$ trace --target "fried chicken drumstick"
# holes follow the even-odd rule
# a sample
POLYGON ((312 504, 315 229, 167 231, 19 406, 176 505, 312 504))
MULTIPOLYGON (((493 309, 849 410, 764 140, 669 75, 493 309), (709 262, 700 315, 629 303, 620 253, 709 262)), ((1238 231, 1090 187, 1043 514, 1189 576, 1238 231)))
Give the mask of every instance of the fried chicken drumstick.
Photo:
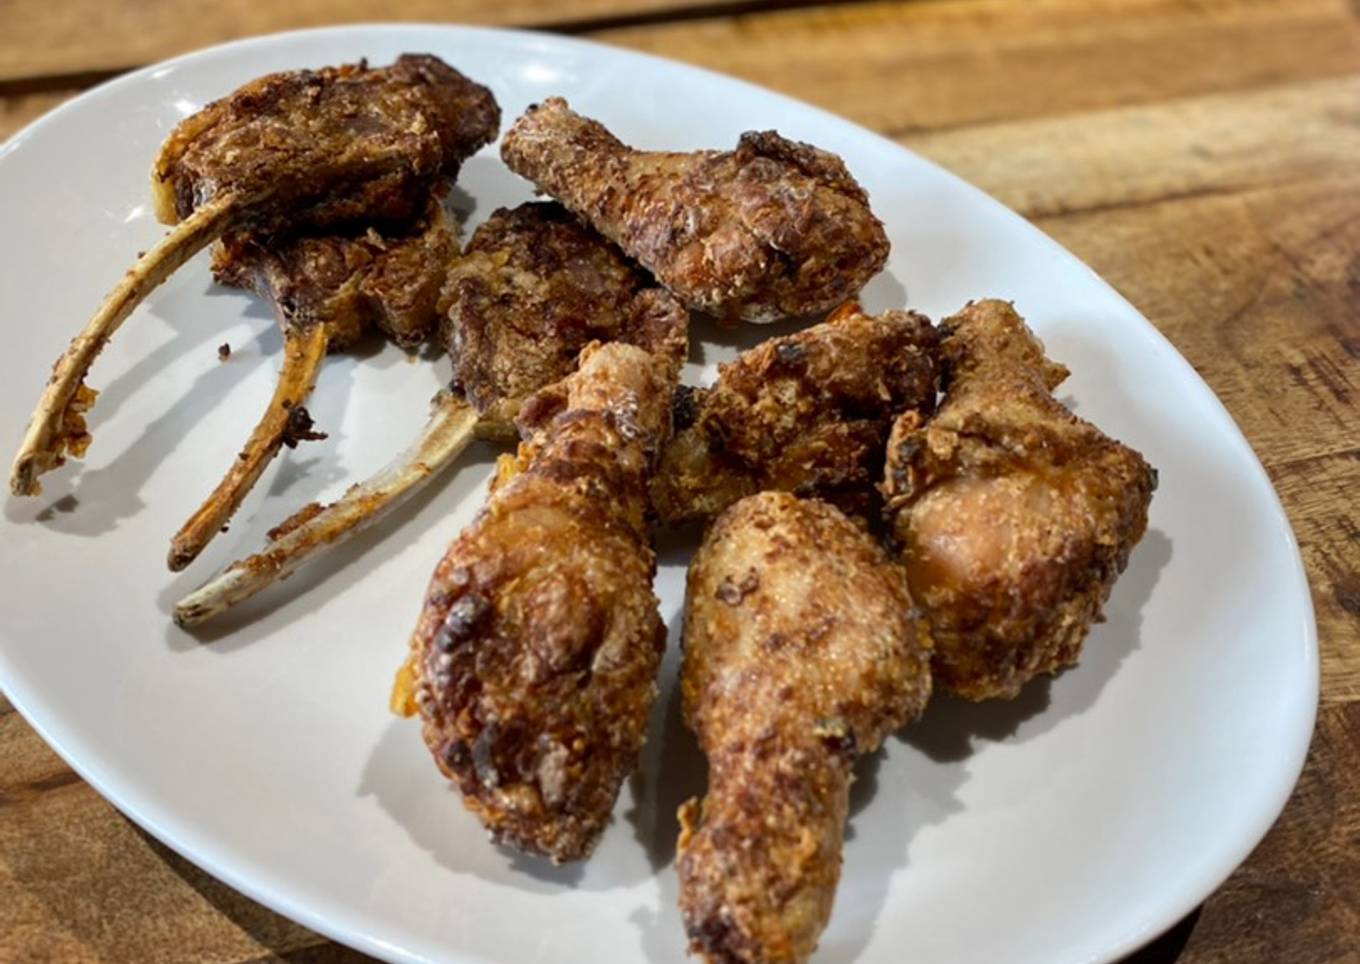
POLYGON ((572 111, 565 100, 555 96, 531 107, 504 136, 500 153, 508 166, 609 237, 690 307, 721 317, 757 322, 824 312, 853 296, 886 262, 889 246, 884 228, 869 209, 867 195, 835 154, 767 132, 746 132, 734 151, 644 152, 626 146, 599 123, 572 111))
POLYGON ((792 335, 769 340, 719 368, 717 383, 709 389, 680 390, 676 416, 676 435, 667 449, 652 492, 659 518, 668 525, 710 519, 738 500, 762 490, 777 490, 829 500, 843 510, 865 518, 877 515, 884 448, 894 417, 908 409, 927 415, 933 410, 937 383, 936 332, 928 320, 912 312, 890 311, 871 317, 849 302, 825 322, 792 335))
POLYGON ((692 950, 713 962, 799 962, 809 958, 828 920, 839 875, 852 769, 857 756, 875 751, 888 734, 922 711, 931 691, 928 649, 917 639, 910 601, 902 572, 864 530, 829 504, 769 491, 740 501, 716 519, 691 565, 687 583, 681 681, 685 717, 709 761, 709 787, 702 803, 691 799, 680 810, 679 872, 681 909, 692 950))
POLYGON ((889 445, 884 491, 892 537, 899 546, 913 596, 926 612, 935 644, 934 664, 939 680, 969 699, 1015 696, 1026 681, 1042 673, 1054 673, 1077 660, 1083 640, 1145 530, 1156 473, 1139 454, 1068 411, 1050 393, 1067 376, 1067 369, 1046 359, 1041 344, 1009 303, 991 300, 974 303, 942 324, 946 395, 938 413, 929 422, 910 412, 896 422, 889 445))
POLYGON ((443 391, 434 399, 432 418, 414 444, 374 477, 357 485, 329 506, 310 505, 274 530, 266 549, 234 564, 177 605, 174 620, 184 627, 202 622, 290 574, 319 551, 338 544, 380 519, 452 462, 474 435, 499 440, 515 437, 514 419, 528 396, 572 372, 579 352, 590 340, 629 342, 667 359, 677 372, 687 352, 687 312, 604 239, 554 203, 531 203, 496 211, 475 233, 463 256, 450 267, 441 303, 446 313, 441 334, 455 365, 455 384, 464 392, 443 391))
MULTIPOLYGON (((427 212, 430 198, 442 194, 464 158, 495 137, 500 115, 490 92, 432 56, 402 55, 391 67, 372 69, 363 64, 267 75, 182 121, 165 142, 153 168, 152 184, 158 218, 176 227, 134 265, 58 361, 31 420, 11 471, 11 490, 18 495, 37 495, 39 475, 86 451, 91 439, 83 417, 97 395, 83 381, 97 354, 144 297, 200 249, 227 232, 270 238, 308 231, 404 224, 427 212)), ((284 366, 274 400, 231 474, 178 539, 170 558, 172 569, 188 563, 226 519, 296 420, 292 413, 309 390, 331 336, 326 325, 287 324, 284 366)))
POLYGON ((646 536, 647 482, 666 434, 676 373, 670 361, 629 344, 587 345, 576 372, 527 401, 519 415, 525 438, 517 457, 503 456, 487 503, 473 523, 455 540, 434 572, 406 662, 398 674, 391 705, 405 716, 421 713, 424 739, 441 771, 459 786, 465 802, 499 841, 559 862, 588 855, 609 819, 621 782, 635 765, 653 699, 665 632, 652 587, 656 564, 646 536))

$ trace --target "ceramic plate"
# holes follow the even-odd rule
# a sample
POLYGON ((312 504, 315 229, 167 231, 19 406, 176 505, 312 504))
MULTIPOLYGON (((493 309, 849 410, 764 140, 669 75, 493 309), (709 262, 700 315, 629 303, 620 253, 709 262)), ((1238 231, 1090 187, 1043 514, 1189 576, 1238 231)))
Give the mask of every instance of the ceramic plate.
MULTIPOLYGON (((263 72, 432 51, 492 87, 509 122, 529 103, 559 93, 636 145, 663 148, 731 147, 742 130, 772 128, 842 154, 892 235, 892 261, 863 298, 873 311, 906 304, 938 318, 981 296, 1012 298, 1073 375, 1062 392, 1079 413, 1142 451, 1162 472, 1149 527, 1076 668, 1006 704, 964 705, 944 698, 860 769, 836 908, 818 961, 1079 962, 1112 960, 1152 937, 1210 893, 1258 841, 1284 804, 1305 756, 1318 694, 1315 626, 1297 548, 1267 477, 1230 417, 1192 369, 1140 314, 1069 253, 974 188, 872 133, 783 96, 691 67, 573 40, 513 32, 411 25, 354 27, 273 36, 206 50, 117 79, 70 102, 0 147, 0 326, 0 437, 9 456, 55 357, 136 255, 164 232, 150 214, 147 170, 161 140, 183 116, 263 72)), ((495 450, 475 447, 454 472, 383 525, 194 638, 170 624, 171 604, 226 562, 259 546, 266 530, 307 500, 331 498, 387 460, 423 422, 428 397, 448 376, 448 362, 412 361, 394 349, 328 360, 309 409, 331 437, 284 454, 204 558, 178 577, 164 569, 168 538, 215 483, 268 397, 281 346, 274 324, 258 299, 214 285, 201 255, 148 300, 95 365, 90 384, 101 390, 89 459, 47 476, 41 498, 6 501, 0 532, 0 676, 9 699, 67 761, 133 820, 226 882, 306 925, 383 958, 405 961, 680 961, 684 954, 673 865, 676 805, 702 788, 703 765, 677 714, 674 631, 642 768, 624 787, 611 828, 590 862, 559 869, 494 848, 431 763, 413 723, 389 716, 386 697, 433 564, 480 503, 495 450)), ((488 149, 467 163, 457 201, 471 226, 532 194, 488 149)), ((715 365, 771 331, 699 329, 686 380, 711 381, 715 365)), ((689 543, 660 546, 662 614, 677 627, 689 543)))

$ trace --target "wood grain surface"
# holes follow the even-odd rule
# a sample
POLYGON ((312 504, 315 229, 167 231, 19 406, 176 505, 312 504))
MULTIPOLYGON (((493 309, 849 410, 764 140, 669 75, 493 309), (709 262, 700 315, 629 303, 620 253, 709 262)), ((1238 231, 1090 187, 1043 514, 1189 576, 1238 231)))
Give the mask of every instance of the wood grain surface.
MULTIPOLYGON (((952 169, 1035 221, 1117 287, 1165 333, 1221 397, 1264 462, 1294 526, 1311 580, 1322 648, 1323 702, 1306 770, 1281 819, 1255 853, 1200 910, 1132 959, 1139 963, 1340 962, 1360 959, 1360 496, 1360 86, 1360 4, 1343 0, 953 0, 830 4, 665 0, 395 0, 379 9, 358 0, 146 0, 134 2, 0 0, 0 139, 93 83, 122 70, 233 37, 295 27, 375 18, 503 23, 560 29, 722 70, 811 101, 880 131, 952 169)), ((142 833, 69 770, 0 698, 0 961, 366 961, 239 895, 142 833)))

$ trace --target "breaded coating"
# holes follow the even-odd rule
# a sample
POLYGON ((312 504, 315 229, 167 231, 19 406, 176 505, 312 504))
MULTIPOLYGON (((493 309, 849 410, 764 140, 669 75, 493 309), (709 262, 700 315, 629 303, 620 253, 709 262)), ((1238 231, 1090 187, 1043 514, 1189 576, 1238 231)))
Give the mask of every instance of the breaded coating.
POLYGON ((455 177, 463 160, 496 137, 501 113, 490 91, 431 55, 402 54, 390 67, 372 68, 365 63, 270 74, 250 82, 181 121, 164 143, 153 166, 152 185, 158 218, 174 224, 214 198, 232 196, 251 209, 237 217, 234 227, 269 231, 402 222, 419 215, 430 192, 442 179, 455 177))
POLYGON ((514 437, 514 420, 525 397, 572 372, 581 347, 591 341, 625 341, 672 360, 677 370, 687 355, 688 312, 674 298, 623 256, 619 249, 554 202, 540 202, 496 211, 474 234, 462 258, 451 267, 442 301, 446 318, 441 332, 455 367, 455 382, 484 418, 481 433, 514 437))
POLYGON ((917 636, 904 576, 875 541, 831 505, 771 492, 749 497, 730 508, 713 524, 689 571, 685 614, 682 689, 685 716, 709 761, 709 787, 702 804, 692 799, 682 807, 679 849, 680 903, 691 948, 712 962, 796 962, 808 960, 828 920, 839 875, 852 768, 857 755, 874 752, 889 733, 922 711, 932 689, 928 651, 917 636))
POLYGON ((826 500, 854 516, 877 517, 880 506, 877 484, 882 477, 884 449, 894 417, 906 410, 927 414, 934 410, 937 382, 937 334, 928 320, 914 312, 892 311, 869 317, 851 302, 821 324, 792 335, 768 340, 720 368, 716 384, 708 390, 681 390, 677 398, 676 435, 666 451, 652 491, 658 515, 667 525, 709 519, 748 494, 773 489, 826 500))
POLYGON ((424 217, 410 225, 394 229, 365 225, 350 231, 309 232, 286 238, 264 239, 247 231, 227 234, 214 249, 213 274, 218 283, 251 290, 270 303, 284 328, 326 325, 330 334, 328 349, 335 352, 349 347, 374 328, 402 347, 412 348, 426 340, 439 320, 438 300, 447 265, 457 252, 456 234, 440 198, 431 198, 424 217))
POLYGON ((422 714, 424 739, 441 771, 459 786, 466 804, 487 826, 495 840, 560 861, 587 856, 607 823, 621 783, 636 764, 653 698, 666 633, 651 586, 657 564, 646 540, 647 481, 667 431, 675 375, 670 362, 634 346, 615 343, 586 347, 577 372, 530 400, 520 414, 526 440, 517 457, 503 456, 487 505, 454 542, 436 569, 393 696, 394 710, 422 714))
POLYGON ((946 394, 939 411, 929 422, 912 412, 899 419, 890 438, 884 492, 890 531, 905 564, 913 597, 926 610, 934 640, 934 666, 939 680, 966 698, 1014 697, 1025 682, 1042 673, 1054 673, 1077 660, 1085 636, 1145 530, 1156 473, 1139 454, 1068 411, 1050 393, 1067 375, 1067 369, 1046 359, 1042 346, 1008 302, 989 300, 972 304, 941 325, 946 394))
POLYGON ((500 153, 508 166, 587 221, 646 268, 689 307, 721 317, 757 322, 824 312, 854 295, 885 265, 890 245, 883 227, 870 210, 867 196, 838 156, 769 131, 743 133, 735 151, 647 152, 627 147, 598 122, 573 112, 561 97, 553 97, 531 107, 504 136, 500 153))

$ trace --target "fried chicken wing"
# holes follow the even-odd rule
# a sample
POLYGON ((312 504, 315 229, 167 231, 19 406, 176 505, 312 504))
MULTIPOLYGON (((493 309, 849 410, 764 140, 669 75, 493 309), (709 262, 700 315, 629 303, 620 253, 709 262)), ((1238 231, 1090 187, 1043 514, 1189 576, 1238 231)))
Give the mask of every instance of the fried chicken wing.
POLYGON ((482 433, 514 437, 514 419, 525 398, 571 372, 580 349, 591 340, 633 343, 672 360, 678 370, 688 352, 688 313, 674 298, 624 257, 623 253, 556 203, 544 202, 498 210, 476 231, 464 254, 450 271, 444 296, 446 318, 441 332, 455 367, 455 382, 484 417, 482 433))
POLYGON ((876 516, 884 448, 894 416, 909 409, 926 415, 933 410, 937 384, 936 332, 928 320, 912 312, 890 311, 878 316, 865 316, 853 302, 835 313, 828 321, 792 335, 768 340, 723 367, 713 388, 681 391, 677 400, 676 435, 667 449, 652 491, 659 517, 670 525, 711 518, 744 496, 771 489, 824 499, 857 516, 876 516))
POLYGON ((884 491, 891 534, 900 550, 914 598, 926 610, 935 644, 934 666, 940 680, 966 698, 1014 697, 1029 678, 1055 672, 1077 661, 1083 640, 1145 530, 1156 474, 1141 455, 1071 413, 1050 394, 1068 372, 1046 358, 1041 344, 1009 303, 991 300, 972 304, 942 324, 945 398, 932 420, 908 412, 896 422, 889 444, 884 491))
POLYGON ((758 322, 824 312, 852 296, 885 265, 890 245, 883 227, 869 209, 867 196, 838 156, 769 131, 744 133, 734 151, 644 152, 625 146, 600 123, 573 112, 562 98, 554 97, 530 108, 503 138, 501 152, 506 164, 610 238, 690 307, 722 317, 758 322))
POLYGON ((928 650, 917 637, 904 575, 870 536, 830 505, 769 491, 738 502, 716 520, 692 563, 688 577, 681 680, 685 716, 709 761, 709 787, 702 803, 691 800, 682 807, 678 865, 681 884, 680 904, 692 949, 713 962, 794 962, 808 960, 829 917, 839 874, 852 768, 857 755, 875 751, 888 733, 922 712, 931 688, 928 650))
POLYGON ((667 432, 675 373, 670 361, 626 344, 588 345, 575 373, 526 402, 519 416, 525 439, 516 458, 503 457, 487 504, 438 564, 392 698, 395 711, 423 716, 423 737, 441 771, 458 785, 467 804, 497 840, 560 862, 587 855, 607 823, 622 780, 634 766, 643 740, 665 635, 652 585, 656 560, 646 541, 647 481, 667 432))

